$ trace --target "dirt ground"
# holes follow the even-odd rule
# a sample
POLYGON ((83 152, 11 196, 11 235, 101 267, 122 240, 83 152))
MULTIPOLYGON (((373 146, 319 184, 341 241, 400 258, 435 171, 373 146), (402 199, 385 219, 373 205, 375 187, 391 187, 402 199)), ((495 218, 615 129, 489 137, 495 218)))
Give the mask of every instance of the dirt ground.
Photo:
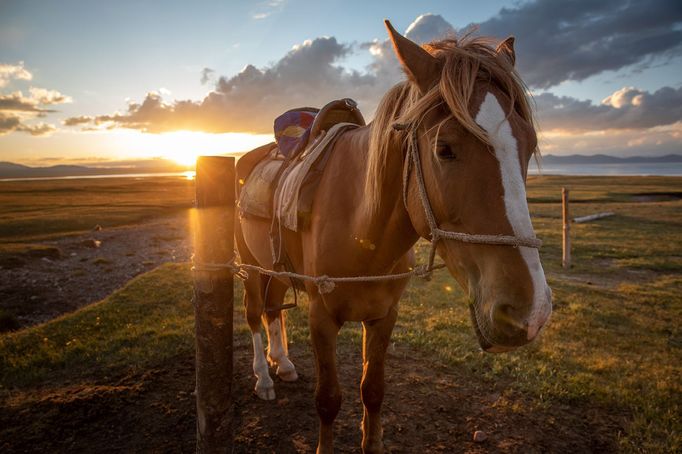
POLYGON ((95 229, 85 234, 67 237, 40 243, 51 248, 41 254, 23 255, 5 263, 0 273, 0 307, 14 315, 22 327, 44 322, 102 299, 137 275, 150 270, 163 263, 172 261, 187 262, 192 254, 188 238, 188 212, 181 214, 127 227, 95 229))
MULTIPOLYGON (((387 392, 383 411, 384 437, 387 452, 396 453, 478 453, 617 452, 617 433, 622 432, 625 416, 603 408, 584 408, 565 405, 538 406, 520 394, 508 390, 505 383, 468 382, 464 375, 425 360, 421 354, 398 345, 389 356, 387 366, 387 392), (474 443, 471 436, 475 430, 483 430, 489 438, 481 443, 474 443)), ((193 356, 177 357, 173 362, 140 375, 129 375, 27 394, 13 394, 0 413, 0 452, 194 452, 195 426, 193 356)), ((234 417, 236 453, 302 453, 315 452, 317 419, 313 401, 314 367, 309 345, 292 345, 291 354, 301 376, 295 384, 275 380, 277 401, 260 401, 252 392, 251 349, 249 339, 237 339, 235 350, 234 417)), ((335 428, 337 452, 359 452, 362 408, 359 398, 359 381, 361 373, 360 346, 339 349, 339 362, 344 401, 335 428)))

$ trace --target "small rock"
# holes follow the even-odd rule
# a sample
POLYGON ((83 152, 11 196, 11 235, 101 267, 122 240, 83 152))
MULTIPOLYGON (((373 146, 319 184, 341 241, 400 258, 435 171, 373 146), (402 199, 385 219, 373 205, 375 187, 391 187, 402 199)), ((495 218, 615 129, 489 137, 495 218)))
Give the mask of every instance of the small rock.
POLYGON ((102 229, 102 228, 98 223, 93 229, 93 231, 101 231, 102 229))
POLYGON ((101 245, 101 241, 93 239, 86 239, 81 241, 81 245, 90 248, 99 248, 101 245))
POLYGON ((75 252, 73 252, 69 255, 72 257, 78 256, 77 255, 77 253, 75 252))
POLYGON ((478 430, 474 432, 473 437, 473 441, 479 443, 480 443, 486 440, 487 438, 487 434, 483 431, 478 430))

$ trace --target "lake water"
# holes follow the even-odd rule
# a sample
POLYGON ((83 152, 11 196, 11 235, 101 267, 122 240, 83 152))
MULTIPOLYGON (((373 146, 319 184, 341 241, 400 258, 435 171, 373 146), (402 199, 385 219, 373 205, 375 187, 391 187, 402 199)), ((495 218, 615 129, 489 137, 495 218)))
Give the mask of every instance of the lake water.
POLYGON ((43 177, 21 178, 10 178, 0 179, 0 182, 21 181, 61 180, 86 179, 117 178, 137 178, 162 177, 178 177, 190 180, 193 180, 195 176, 195 171, 186 171, 184 172, 152 173, 141 173, 119 174, 95 175, 66 176, 56 177, 43 177))
POLYGON ((682 163, 638 163, 616 164, 568 164, 556 165, 546 164, 541 166, 541 170, 539 173, 534 161, 532 161, 529 170, 529 175, 573 175, 596 176, 642 176, 646 175, 657 176, 682 176, 682 163))
MULTIPOLYGON (((539 172, 534 160, 530 162, 529 175, 567 175, 592 176, 682 176, 682 163, 655 163, 621 164, 573 164, 551 165, 542 165, 539 172)), ((28 178, 14 178, 0 179, 0 182, 7 181, 62 180, 102 178, 137 178, 160 177, 178 177, 193 180, 196 172, 187 170, 186 172, 164 173, 138 173, 111 175, 96 175, 28 178)))

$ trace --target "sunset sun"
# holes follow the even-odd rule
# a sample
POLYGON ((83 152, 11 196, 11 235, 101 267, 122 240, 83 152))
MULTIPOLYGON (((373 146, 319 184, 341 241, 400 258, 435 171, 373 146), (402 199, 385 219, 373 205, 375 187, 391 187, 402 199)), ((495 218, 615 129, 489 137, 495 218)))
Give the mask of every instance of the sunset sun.
POLYGON ((159 134, 141 134, 134 131, 128 131, 118 134, 120 145, 133 154, 141 158, 159 158, 168 159, 184 166, 193 166, 198 156, 205 155, 221 155, 244 152, 273 140, 271 135, 265 134, 230 133, 218 134, 190 131, 178 131, 159 134))

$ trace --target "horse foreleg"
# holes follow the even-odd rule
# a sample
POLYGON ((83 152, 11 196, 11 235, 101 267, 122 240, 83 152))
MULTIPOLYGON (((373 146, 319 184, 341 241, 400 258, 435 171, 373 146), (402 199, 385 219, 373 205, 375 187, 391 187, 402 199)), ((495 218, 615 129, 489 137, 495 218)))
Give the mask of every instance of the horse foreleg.
POLYGON ((315 392, 315 401, 320 423, 319 436, 317 450, 317 454, 333 453, 333 423, 340 409, 342 397, 337 375, 336 362, 336 347, 338 332, 340 327, 327 311, 322 301, 318 299, 311 301, 310 316, 310 324, 311 338, 316 361, 317 377, 317 384, 315 392))
POLYGON ((261 335, 261 316, 263 309, 263 303, 260 292, 260 278, 253 276, 245 281, 244 301, 246 316, 252 335, 254 357, 253 362, 253 372, 257 380, 254 390, 258 397, 264 400, 271 400, 275 399, 274 383, 270 376, 261 335))
POLYGON ((284 381, 291 382, 297 380, 298 376, 294 365, 288 357, 288 353, 286 333, 285 314, 280 310, 275 312, 268 312, 264 318, 267 325, 268 337, 268 360, 273 366, 277 366, 277 375, 284 381))
POLYGON ((384 395, 384 366, 386 350, 390 341, 390 337, 397 317, 397 310, 393 306, 387 316, 381 319, 369 322, 363 322, 363 373, 361 385, 361 394, 364 410, 362 425, 363 436, 362 443, 362 449, 364 453, 383 453, 383 432, 381 422, 381 407, 384 395))

